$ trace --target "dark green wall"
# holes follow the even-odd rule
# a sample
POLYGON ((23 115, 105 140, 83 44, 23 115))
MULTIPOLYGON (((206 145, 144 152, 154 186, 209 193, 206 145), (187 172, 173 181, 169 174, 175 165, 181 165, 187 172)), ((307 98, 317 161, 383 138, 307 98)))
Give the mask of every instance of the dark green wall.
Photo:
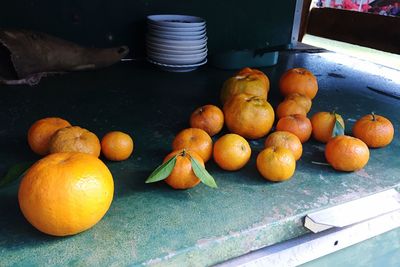
POLYGON ((133 56, 141 56, 144 52, 144 43, 146 24, 146 15, 153 14, 189 14, 203 17, 207 20, 208 42, 210 53, 228 49, 259 48, 269 45, 283 45, 290 44, 295 5, 296 0, 185 0, 116 0, 112 1, 100 0, 65 0, 61 1, 47 0, 16 0, 12 1, 3 1, 0 11, 0 27, 8 27, 32 29, 47 32, 85 45, 102 47, 115 45, 126 44, 133 50, 133 56))

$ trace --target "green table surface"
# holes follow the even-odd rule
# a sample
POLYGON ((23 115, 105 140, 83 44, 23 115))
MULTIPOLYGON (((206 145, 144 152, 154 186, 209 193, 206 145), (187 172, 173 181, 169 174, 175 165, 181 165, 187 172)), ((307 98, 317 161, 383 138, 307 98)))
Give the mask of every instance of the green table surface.
POLYGON ((190 114, 196 107, 210 103, 219 105, 219 93, 222 82, 234 73, 206 66, 190 73, 171 73, 162 71, 149 64, 139 62, 122 63, 99 71, 73 73, 45 78, 38 86, 0 86, 0 172, 4 173, 13 164, 39 158, 30 151, 26 141, 27 130, 35 120, 50 116, 58 116, 96 133, 100 138, 108 131, 119 130, 129 133, 135 140, 135 149, 131 158, 122 162, 110 162, 102 158, 112 172, 115 183, 115 194, 113 202, 105 217, 91 229, 75 236, 60 238, 46 235, 33 228, 24 218, 19 209, 17 198, 18 182, 0 190, 0 266, 50 265, 85 266, 151 265, 156 266, 198 266, 211 265, 262 247, 300 236, 308 232, 302 225, 304 216, 308 213, 390 188, 400 188, 400 140, 399 136, 400 114, 400 100, 376 93, 367 88, 399 88, 400 72, 328 52, 322 53, 284 53, 280 55, 278 65, 262 69, 271 79, 270 101, 274 107, 281 101, 277 85, 280 76, 287 68, 304 66, 314 72, 318 79, 320 88, 310 113, 335 110, 344 117, 349 135, 356 119, 372 111, 390 118, 395 126, 395 138, 387 148, 372 150, 368 165, 360 171, 352 173, 335 172, 330 166, 315 164, 324 161, 324 145, 311 140, 305 144, 303 156, 297 163, 296 172, 290 181, 279 183, 266 182, 258 173, 255 166, 255 158, 263 146, 264 139, 249 141, 253 151, 250 162, 238 172, 223 171, 211 160, 206 166, 218 184, 218 190, 201 185, 189 190, 175 191, 162 182, 155 184, 144 184, 145 179, 171 149, 170 146, 175 134, 187 127, 190 114))

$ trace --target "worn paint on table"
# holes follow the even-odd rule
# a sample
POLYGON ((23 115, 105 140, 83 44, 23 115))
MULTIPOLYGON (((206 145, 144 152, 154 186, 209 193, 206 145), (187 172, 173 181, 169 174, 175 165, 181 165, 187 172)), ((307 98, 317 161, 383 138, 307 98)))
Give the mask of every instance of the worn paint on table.
POLYGON ((400 185, 399 131, 400 119, 398 112, 400 105, 398 100, 370 91, 366 86, 399 88, 400 84, 366 72, 360 63, 355 70, 350 63, 333 63, 325 56, 333 53, 298 54, 282 53, 277 66, 263 69, 271 79, 270 101, 275 108, 281 99, 277 87, 279 77, 287 68, 300 66, 308 68, 318 76, 320 90, 314 101, 310 115, 318 111, 335 109, 346 120, 346 133, 351 133, 351 127, 356 119, 372 111, 391 119, 395 126, 396 136, 389 148, 371 150, 370 162, 363 170, 353 173, 339 173, 326 165, 323 153, 324 145, 311 140, 304 145, 304 153, 291 180, 281 183, 266 182, 256 171, 255 159, 263 144, 263 139, 249 142, 253 150, 250 163, 238 172, 221 171, 213 161, 207 162, 207 168, 215 178, 219 188, 214 189, 201 185, 187 191, 174 191, 163 183, 145 184, 145 179, 170 150, 170 145, 175 134, 188 125, 189 115, 197 107, 204 104, 219 104, 219 91, 223 81, 234 73, 207 67, 188 73, 169 73, 160 71, 147 64, 125 63, 102 70, 46 78, 36 87, 0 87, 0 159, 0 172, 5 172, 10 164, 38 158, 30 151, 26 142, 26 132, 32 122, 45 116, 59 116, 96 133, 101 138, 107 131, 120 130, 128 133, 134 138, 135 148, 132 158, 123 162, 105 162, 113 174, 115 182, 115 198, 106 216, 92 229, 72 237, 58 238, 48 236, 37 231, 23 218, 17 203, 17 183, 0 191, 0 265, 141 265, 200 266, 214 264, 259 248, 296 237, 307 232, 303 225, 303 218, 307 213, 400 185))

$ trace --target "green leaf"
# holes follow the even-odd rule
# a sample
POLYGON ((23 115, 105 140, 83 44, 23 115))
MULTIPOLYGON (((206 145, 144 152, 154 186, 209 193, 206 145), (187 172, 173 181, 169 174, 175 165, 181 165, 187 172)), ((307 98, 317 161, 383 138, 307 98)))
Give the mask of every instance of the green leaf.
POLYGON ((147 179, 146 182, 146 183, 150 183, 157 182, 163 180, 168 177, 171 173, 174 167, 175 167, 176 159, 178 155, 176 155, 170 159, 156 168, 150 175, 147 179))
POLYGON ((344 126, 340 121, 339 119, 338 119, 340 115, 336 114, 334 114, 335 116, 335 122, 334 127, 332 131, 332 137, 335 137, 340 135, 344 135, 344 126))
POLYGON ((191 162, 192 168, 195 174, 201 181, 203 183, 208 186, 213 188, 217 188, 217 185, 214 179, 207 171, 194 157, 190 156, 191 158, 191 162))
POLYGON ((34 162, 28 161, 30 162, 17 163, 10 167, 5 176, 0 179, 0 188, 4 187, 14 181, 17 180, 24 175, 29 168, 33 163, 34 162))

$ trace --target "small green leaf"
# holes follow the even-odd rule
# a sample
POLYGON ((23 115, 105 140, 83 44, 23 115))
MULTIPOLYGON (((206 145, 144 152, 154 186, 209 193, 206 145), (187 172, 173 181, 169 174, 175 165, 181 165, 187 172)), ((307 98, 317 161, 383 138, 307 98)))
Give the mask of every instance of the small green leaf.
POLYGON ((341 115, 339 115, 335 113, 334 116, 335 114, 335 122, 334 127, 332 131, 332 137, 335 137, 340 135, 344 135, 344 125, 340 122, 339 117, 341 115))
POLYGON ((200 163, 193 157, 191 157, 191 162, 192 168, 195 174, 201 181, 203 183, 208 186, 213 188, 217 188, 217 185, 214 179, 200 163))
POLYGON ((3 187, 16 180, 23 176, 29 168, 33 163, 34 162, 28 161, 30 162, 17 163, 10 167, 5 176, 0 179, 0 188, 3 187))
POLYGON ((150 175, 147 179, 145 183, 150 183, 157 182, 163 180, 168 177, 171 173, 174 167, 175 167, 176 159, 178 155, 176 155, 170 159, 156 168, 150 175))

